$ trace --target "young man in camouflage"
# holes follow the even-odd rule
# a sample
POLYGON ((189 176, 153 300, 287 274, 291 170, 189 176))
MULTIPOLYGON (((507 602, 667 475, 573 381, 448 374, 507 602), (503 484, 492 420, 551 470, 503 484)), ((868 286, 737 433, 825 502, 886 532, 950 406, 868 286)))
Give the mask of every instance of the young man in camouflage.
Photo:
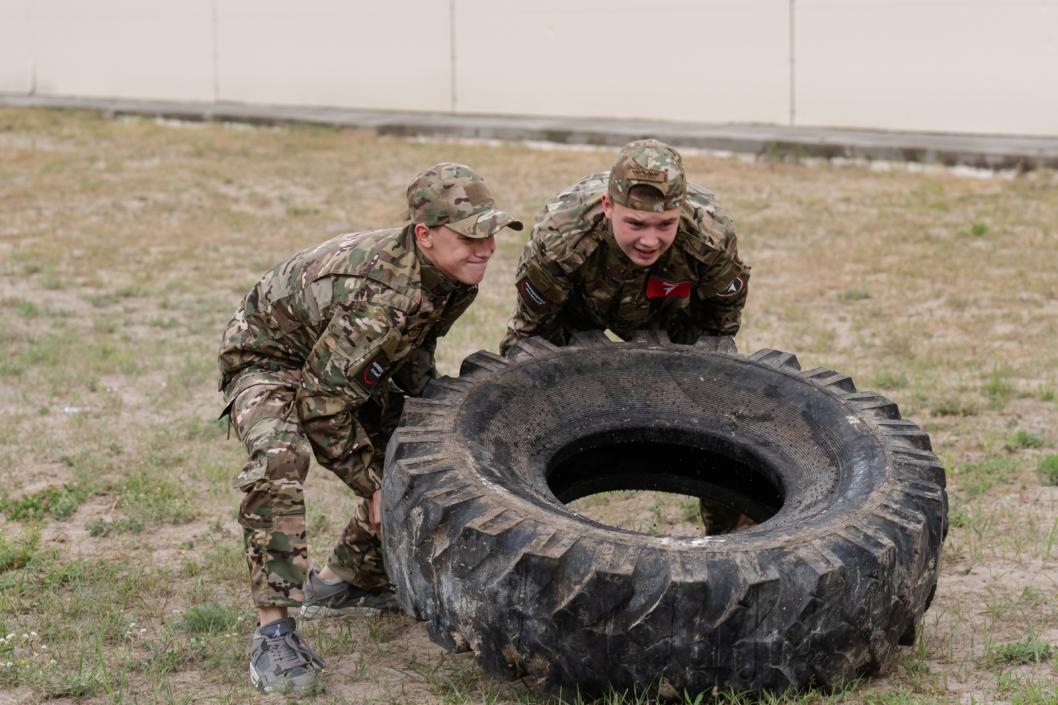
MULTIPOLYGON (((516 270, 517 304, 500 349, 505 355, 518 340, 535 334, 563 346, 575 330, 608 329, 627 341, 638 329, 663 330, 674 343, 693 343, 701 336, 733 336, 738 331, 748 291, 749 269, 740 259, 732 221, 722 213, 712 192, 687 182, 680 155, 666 144, 650 139, 631 142, 622 149, 611 171, 591 174, 548 202, 537 219, 516 270)), ((740 514, 703 499, 701 512, 710 534, 734 530, 740 514)))
POLYGON ((682 159, 674 149, 656 140, 640 140, 625 145, 611 171, 591 174, 548 202, 536 221, 516 270, 518 301, 500 350, 505 353, 517 340, 536 334, 562 346, 576 330, 609 329, 625 340, 641 329, 665 330, 673 342, 692 343, 702 335, 731 336, 737 332, 748 290, 749 270, 739 257, 732 222, 721 212, 712 193, 686 181, 682 159))
POLYGON ((252 683, 265 692, 311 688, 325 664, 296 633, 288 608, 302 606, 303 617, 354 610, 396 610, 382 562, 380 539, 381 504, 380 483, 385 445, 400 416, 404 394, 418 395, 433 375, 435 343, 472 302, 495 246, 494 235, 505 226, 520 230, 522 225, 497 208, 482 178, 466 166, 444 162, 418 175, 407 188, 410 223, 404 227, 343 235, 294 255, 267 273, 247 295, 224 333, 219 359, 226 414, 250 458, 234 482, 245 493, 238 512, 260 625, 253 638, 250 671, 252 683), (312 454, 363 499, 322 571, 307 572, 307 546, 303 487, 312 454))

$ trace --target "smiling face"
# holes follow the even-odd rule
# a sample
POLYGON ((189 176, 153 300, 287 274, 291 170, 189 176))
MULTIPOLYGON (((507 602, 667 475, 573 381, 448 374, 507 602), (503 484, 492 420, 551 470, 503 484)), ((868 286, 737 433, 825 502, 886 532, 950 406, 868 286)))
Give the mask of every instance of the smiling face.
POLYGON ((637 267, 648 267, 655 263, 673 243, 678 230, 680 215, 680 207, 659 212, 637 210, 614 202, 604 193, 602 200, 604 214, 611 222, 615 240, 619 248, 637 267))
POLYGON ((467 285, 476 285, 483 279, 488 262, 495 250, 495 236, 473 238, 460 234, 445 226, 437 226, 432 229, 420 224, 415 227, 416 243, 424 255, 434 266, 451 279, 467 285))

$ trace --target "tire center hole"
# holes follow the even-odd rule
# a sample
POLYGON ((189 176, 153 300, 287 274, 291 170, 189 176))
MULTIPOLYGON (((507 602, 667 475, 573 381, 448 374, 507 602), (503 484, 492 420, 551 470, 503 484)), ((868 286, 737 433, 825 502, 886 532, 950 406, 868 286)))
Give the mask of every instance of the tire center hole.
POLYGON ((547 484, 556 498, 580 514, 609 526, 657 535, 722 534, 760 524, 776 514, 782 506, 784 493, 775 473, 762 459, 727 438, 670 429, 621 429, 579 438, 554 453, 547 465, 547 484))

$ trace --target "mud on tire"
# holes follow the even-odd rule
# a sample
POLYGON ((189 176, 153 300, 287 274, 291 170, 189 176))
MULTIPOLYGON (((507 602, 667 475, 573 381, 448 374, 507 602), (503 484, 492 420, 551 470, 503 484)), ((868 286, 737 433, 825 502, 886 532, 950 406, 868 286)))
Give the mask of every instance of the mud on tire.
POLYGON ((405 611, 426 622, 432 639, 450 650, 472 649, 484 671, 526 677, 544 691, 587 694, 645 686, 662 677, 679 692, 699 693, 715 686, 757 691, 835 685, 888 667, 899 643, 910 643, 936 588, 939 552, 947 529, 945 477, 927 436, 882 395, 856 391, 851 378, 829 369, 801 370, 793 354, 766 349, 747 357, 735 354, 729 340, 712 338, 687 347, 648 333, 629 343, 612 343, 600 334, 582 334, 563 349, 536 338, 520 342, 507 359, 482 351, 465 359, 459 377, 432 381, 424 398, 408 401, 401 425, 390 442, 383 487, 386 566, 405 611), (563 504, 581 496, 613 489, 656 489, 713 498, 754 518, 759 524, 731 534, 705 537, 651 536, 597 523, 563 504))

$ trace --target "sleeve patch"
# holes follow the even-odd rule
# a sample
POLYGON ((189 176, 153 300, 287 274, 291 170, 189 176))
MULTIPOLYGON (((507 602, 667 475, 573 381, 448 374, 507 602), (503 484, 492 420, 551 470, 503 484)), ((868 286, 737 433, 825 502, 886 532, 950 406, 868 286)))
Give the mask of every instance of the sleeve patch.
POLYGON ((718 297, 727 298, 734 296, 740 292, 741 292, 744 287, 744 282, 742 277, 736 277, 729 285, 728 287, 716 294, 718 297))
POLYGON ((380 352, 361 369, 354 377, 354 381, 366 392, 371 393, 385 376, 388 370, 390 364, 388 358, 384 352, 380 352))
POLYGON ((530 306, 536 308, 543 308, 549 303, 547 299, 535 289, 527 276, 523 276, 517 283, 517 288, 522 299, 530 306))

